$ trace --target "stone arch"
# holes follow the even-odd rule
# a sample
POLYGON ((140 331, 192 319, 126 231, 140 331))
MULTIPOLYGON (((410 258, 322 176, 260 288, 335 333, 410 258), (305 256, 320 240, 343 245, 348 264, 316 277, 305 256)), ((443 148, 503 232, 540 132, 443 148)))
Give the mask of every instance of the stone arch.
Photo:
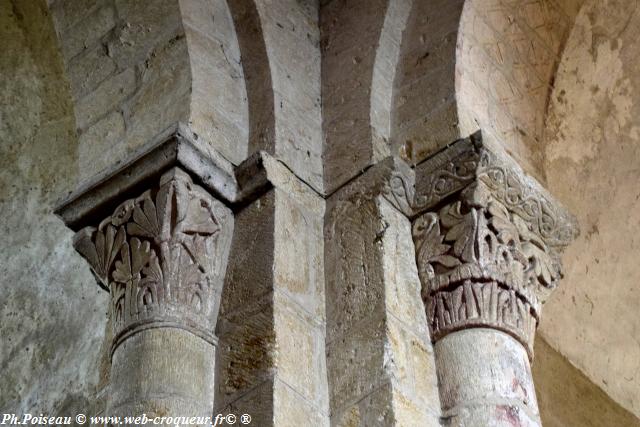
POLYGON ((542 168, 543 156, 540 148, 543 135, 546 112, 557 68, 563 48, 581 4, 583 0, 532 0, 514 2, 467 0, 461 18, 456 59, 456 97, 461 137, 468 135, 481 128, 486 141, 497 142, 518 160, 527 172, 543 180, 542 168))
POLYGON ((399 155, 415 164, 442 146, 456 139, 459 135, 455 102, 454 74, 457 31, 464 0, 430 2, 407 0, 389 2, 381 0, 373 4, 368 3, 337 1, 331 2, 321 8, 321 26, 323 34, 323 121, 325 141, 325 186, 329 194, 370 165, 390 155, 399 155))
POLYGON ((617 402, 636 415, 640 413, 640 399, 637 395, 640 385, 640 345, 638 341, 640 322, 637 315, 631 315, 640 302, 637 285, 640 275, 637 259, 640 246, 632 231, 640 225, 640 195, 638 189, 640 178, 640 78, 637 72, 640 53, 640 3, 635 0, 586 0, 578 13, 560 60, 551 91, 543 129, 541 148, 544 161, 543 173, 549 190, 560 197, 578 218, 583 232, 565 255, 567 268, 562 292, 547 304, 539 331, 549 343, 556 348, 617 402), (559 323, 570 327, 558 328, 559 323))
POLYGON ((56 30, 73 99, 79 142, 79 164, 82 179, 89 178, 149 145, 178 123, 187 125, 195 137, 234 165, 247 158, 249 133, 247 96, 239 46, 232 18, 226 0, 183 0, 140 2, 117 1, 113 2, 87 1, 81 5, 72 0, 54 0, 49 7, 56 30))
POLYGON ((271 2, 261 1, 252 1, 255 24, 260 23, 262 40, 256 42, 264 46, 264 52, 253 60, 249 60, 248 67, 258 67, 257 72, 253 73, 255 78, 269 79, 271 85, 267 90, 267 83, 261 84, 261 89, 251 91, 268 90, 271 94, 265 95, 254 94, 266 103, 272 100, 272 106, 266 106, 269 116, 273 110, 273 142, 266 140, 268 151, 284 163, 301 179, 318 192, 323 192, 321 88, 320 75, 321 64, 320 57, 320 37, 317 3, 309 1, 284 0, 271 2), (261 65, 256 65, 257 60, 262 61, 261 65))
POLYGON ((245 78, 249 113, 249 154, 261 150, 273 151, 275 144, 275 119, 273 86, 264 37, 262 25, 255 1, 251 0, 241 0, 228 2, 236 29, 245 78))
POLYGON ((338 0, 321 6, 322 58, 324 161, 325 191, 331 193, 370 165, 390 154, 388 143, 391 135, 391 100, 393 96, 393 83, 403 33, 413 0, 390 1, 386 0, 366 1, 352 1, 338 0))
POLYGON ((391 154, 400 155, 406 160, 413 164, 420 162, 435 151, 460 137, 455 95, 456 42, 464 0, 438 0, 436 1, 414 1, 402 37, 399 56, 393 81, 393 95, 390 106, 392 112, 390 139, 391 154))

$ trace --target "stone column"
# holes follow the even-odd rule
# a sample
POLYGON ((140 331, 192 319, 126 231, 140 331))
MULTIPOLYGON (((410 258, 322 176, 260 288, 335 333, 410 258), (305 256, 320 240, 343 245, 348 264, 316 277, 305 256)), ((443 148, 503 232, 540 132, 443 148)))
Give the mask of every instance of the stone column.
POLYGON ((394 193, 407 199, 417 216, 412 225, 418 268, 431 336, 434 344, 444 425, 459 426, 541 426, 530 366, 533 356, 533 341, 542 305, 561 277, 560 252, 577 234, 575 220, 534 180, 526 176, 512 159, 482 145, 478 135, 468 140, 460 140, 417 167, 415 193, 401 181, 396 182, 394 193))
POLYGON ((215 331, 234 222, 232 211, 210 194, 211 190, 195 184, 187 171, 189 162, 179 160, 187 145, 174 135, 123 169, 117 170, 74 195, 57 211, 69 226, 75 230, 74 247, 87 261, 98 282, 111 295, 108 310, 110 330, 107 356, 111 361, 109 390, 106 405, 106 416, 190 417, 211 417, 213 412, 216 340, 215 331), (161 156, 166 163, 158 162, 158 152, 174 152, 174 156, 161 156))

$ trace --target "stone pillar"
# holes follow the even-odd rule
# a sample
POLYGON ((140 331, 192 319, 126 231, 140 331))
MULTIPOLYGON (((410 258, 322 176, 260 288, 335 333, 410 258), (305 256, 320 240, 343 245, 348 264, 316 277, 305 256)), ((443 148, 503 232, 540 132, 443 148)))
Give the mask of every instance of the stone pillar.
POLYGON ((395 194, 407 200, 416 216, 413 227, 417 263, 431 336, 434 344, 444 425, 459 426, 541 426, 530 366, 533 356, 533 342, 543 303, 561 278, 560 252, 578 233, 575 221, 537 182, 525 175, 513 160, 482 145, 478 135, 468 140, 458 141, 416 168, 415 194, 401 179, 394 187, 395 194))
POLYGON ((185 150, 193 154, 193 146, 175 133, 123 168, 115 170, 72 196, 59 208, 58 213, 75 232, 74 247, 85 258, 98 282, 111 295, 108 310, 110 332, 107 337, 108 357, 110 361, 110 380, 106 405, 106 416, 211 417, 213 412, 215 359, 217 340, 215 330, 232 236, 234 220, 231 210, 211 194, 214 187, 195 184, 188 170, 205 161, 203 157, 193 157, 184 162, 185 150))
POLYGON ((338 190, 328 198, 325 219, 325 271, 327 291, 327 362, 330 393, 331 425, 336 427, 357 426, 439 426, 440 407, 433 348, 420 295, 420 287, 411 232, 411 222, 402 208, 388 195, 389 179, 395 173, 412 178, 412 169, 399 159, 388 158, 371 167, 368 171, 338 190))
POLYGON ((324 199, 298 178, 280 161, 262 153, 253 158, 258 169, 249 174, 253 179, 253 184, 243 180, 244 173, 238 173, 239 185, 248 189, 262 186, 254 179, 262 175, 268 185, 243 201, 236 211, 233 240, 221 304, 217 333, 219 340, 219 351, 217 355, 216 413, 250 414, 251 425, 284 427, 305 426, 329 427, 329 412, 325 347, 325 302, 322 228, 325 205, 324 199))

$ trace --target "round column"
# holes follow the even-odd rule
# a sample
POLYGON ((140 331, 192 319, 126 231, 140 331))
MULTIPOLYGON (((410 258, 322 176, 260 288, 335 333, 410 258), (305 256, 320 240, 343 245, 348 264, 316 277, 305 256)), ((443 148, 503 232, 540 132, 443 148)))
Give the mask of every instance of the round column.
POLYGON ((214 335, 233 227, 233 213, 202 188, 194 184, 184 170, 173 168, 162 176, 156 186, 152 186, 135 199, 126 200, 96 227, 86 227, 76 234, 74 244, 76 249, 89 263, 100 285, 110 292, 109 321, 112 329, 110 381, 106 416, 161 418, 145 424, 173 425, 194 423, 176 421, 177 417, 200 417, 203 425, 208 425, 205 418, 212 417, 214 398, 215 347, 217 339, 214 335))
POLYGON ((437 341, 435 345, 435 353, 443 420, 445 426, 484 426, 509 427, 518 426, 527 427, 540 425, 540 420, 534 386, 527 352, 519 342, 503 332, 485 328, 473 328, 452 333, 437 341))
POLYGON ((418 186, 426 193, 419 198, 426 212, 414 220, 413 229, 417 263, 430 333, 434 348, 443 422, 445 426, 486 427, 516 426, 532 427, 541 425, 530 364, 533 359, 533 343, 542 305, 561 278, 560 252, 578 232, 571 216, 559 206, 539 184, 527 176, 507 157, 495 155, 476 141, 472 143, 457 143, 421 166, 423 175, 418 186))

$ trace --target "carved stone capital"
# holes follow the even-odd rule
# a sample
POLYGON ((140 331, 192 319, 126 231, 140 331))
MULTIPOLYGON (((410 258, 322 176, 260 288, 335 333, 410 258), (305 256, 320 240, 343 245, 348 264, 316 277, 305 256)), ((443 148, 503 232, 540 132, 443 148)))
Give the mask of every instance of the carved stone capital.
POLYGON ((76 233, 73 246, 88 262, 100 285, 110 292, 109 316, 113 331, 112 353, 120 343, 130 336, 142 330, 161 327, 172 327, 187 330, 214 344, 214 335, 223 281, 232 234, 233 218, 231 211, 193 182, 187 174, 177 167, 162 175, 157 183, 137 197, 123 202, 108 216, 96 226, 87 226, 76 233))
POLYGON ((410 201, 413 211, 419 215, 414 221, 413 230, 418 268, 432 339, 437 340, 451 332, 472 327, 490 327, 506 332, 521 342, 532 356, 535 330, 539 320, 541 307, 562 276, 560 257, 562 251, 579 233, 575 219, 545 191, 538 182, 525 175, 514 161, 502 154, 497 154, 482 145, 478 134, 469 139, 458 141, 417 167, 415 190, 408 191, 409 186, 398 186, 399 195, 410 201))

